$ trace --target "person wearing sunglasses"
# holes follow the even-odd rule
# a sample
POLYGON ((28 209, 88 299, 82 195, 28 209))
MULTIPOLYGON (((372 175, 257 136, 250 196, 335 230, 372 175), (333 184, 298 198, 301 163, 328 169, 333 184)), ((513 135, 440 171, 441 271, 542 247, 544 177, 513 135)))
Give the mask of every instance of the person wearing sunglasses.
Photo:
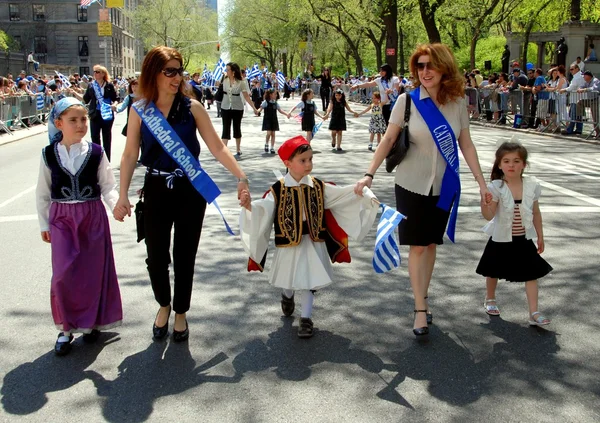
POLYGON ((101 103, 109 104, 114 112, 118 103, 118 98, 116 90, 114 86, 110 81, 110 76, 107 69, 104 66, 98 65, 93 66, 93 74, 94 80, 87 88, 83 96, 83 103, 87 105, 89 112, 91 138, 93 143, 101 145, 101 133, 102 135, 102 144, 108 159, 111 160, 112 128, 115 118, 108 118, 105 114, 104 118, 101 109, 101 103), (101 98, 97 95, 97 93, 100 93, 101 98))
MULTIPOLYGON (((142 121, 136 105, 128 120, 127 140, 121 161, 120 178, 120 195, 113 215, 119 222, 131 214, 131 205, 128 195, 141 144, 141 164, 147 167, 143 189, 144 205, 144 227, 147 253, 146 264, 155 298, 160 307, 153 324, 153 338, 158 341, 167 337, 170 312, 174 309, 173 341, 178 342, 188 340, 189 332, 186 316, 190 306, 196 258, 207 202, 185 175, 180 164, 173 157, 182 157, 166 152, 167 143, 181 142, 197 161, 201 148, 197 135, 199 133, 211 154, 238 179, 238 199, 243 190, 249 190, 247 177, 231 153, 218 136, 204 107, 195 99, 183 77, 183 58, 176 49, 159 45, 148 52, 142 65, 137 98, 153 105, 144 109, 158 117, 159 112, 167 119, 162 124, 161 141, 157 140, 150 129, 142 121), (174 295, 171 295, 169 268, 171 261, 170 246, 173 231, 173 267, 175 276, 174 295), (175 140, 167 135, 171 130, 181 139, 175 140)), ((186 150, 179 147, 176 151, 186 150)))
POLYGON ((404 125, 404 117, 407 100, 411 101, 408 133, 410 144, 406 157, 398 165, 395 175, 395 189, 397 210, 407 217, 398 225, 400 245, 409 245, 408 268, 410 281, 414 297, 414 317, 413 332, 419 340, 429 333, 428 325, 434 321, 427 302, 429 287, 436 259, 437 245, 443 244, 443 236, 447 226, 450 239, 454 241, 457 199, 460 194, 457 143, 479 187, 482 202, 488 205, 491 199, 469 131, 469 117, 465 101, 464 76, 459 72, 455 57, 446 45, 436 43, 420 45, 413 53, 409 61, 411 74, 416 75, 413 92, 400 95, 392 112, 387 130, 363 178, 356 183, 355 192, 361 196, 364 186, 371 187, 375 173, 390 151, 404 125))

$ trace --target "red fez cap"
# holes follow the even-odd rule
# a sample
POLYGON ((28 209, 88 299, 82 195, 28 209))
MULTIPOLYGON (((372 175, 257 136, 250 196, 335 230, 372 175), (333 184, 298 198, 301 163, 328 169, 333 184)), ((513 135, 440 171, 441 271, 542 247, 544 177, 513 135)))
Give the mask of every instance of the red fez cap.
POLYGON ((282 161, 289 160, 292 155, 300 146, 305 145, 311 145, 303 136, 297 136, 287 140, 280 146, 278 150, 278 154, 282 161))

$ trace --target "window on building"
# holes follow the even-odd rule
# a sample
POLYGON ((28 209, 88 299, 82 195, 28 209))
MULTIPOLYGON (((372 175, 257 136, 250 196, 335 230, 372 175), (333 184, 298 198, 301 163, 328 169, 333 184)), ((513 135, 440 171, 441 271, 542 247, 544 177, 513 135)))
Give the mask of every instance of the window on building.
POLYGON ((44 36, 37 36, 35 37, 34 38, 34 53, 39 54, 47 54, 47 38, 44 36))
POLYGON ((79 56, 89 56, 89 52, 88 37, 86 36, 79 36, 78 39, 78 48, 79 56))
POLYGON ((87 7, 83 7, 79 5, 77 7, 77 18, 78 22, 87 22, 88 20, 88 11, 87 7))
POLYGON ((45 5, 41 4, 34 4, 32 5, 33 9, 33 20, 36 21, 44 21, 46 20, 45 9, 45 5))
POLYGON ((20 21, 20 14, 19 5, 17 4, 9 4, 9 11, 10 21, 20 21))
POLYGON ((79 75, 81 76, 85 75, 89 75, 90 73, 90 68, 88 67, 80 67, 79 70, 79 75))

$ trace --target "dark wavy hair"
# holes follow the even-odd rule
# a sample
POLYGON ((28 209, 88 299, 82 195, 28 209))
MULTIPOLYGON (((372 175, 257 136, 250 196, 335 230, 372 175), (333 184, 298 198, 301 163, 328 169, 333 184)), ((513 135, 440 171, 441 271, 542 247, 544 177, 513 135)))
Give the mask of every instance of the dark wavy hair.
POLYGON ((242 81, 242 76, 240 67, 237 63, 233 62, 230 62, 225 65, 228 66, 229 66, 231 70, 232 70, 234 74, 234 78, 237 80, 242 81))
POLYGON ((381 77, 387 81, 389 81, 392 79, 393 75, 393 70, 391 66, 390 65, 386 63, 381 66, 380 69, 384 71, 386 75, 383 77, 381 77))
POLYGON ((528 153, 526 148, 522 144, 513 142, 504 142, 497 150, 495 154, 495 161, 491 173, 491 180, 504 180, 504 173, 500 168, 500 164, 504 156, 507 154, 515 152, 519 155, 525 166, 528 166, 528 153))

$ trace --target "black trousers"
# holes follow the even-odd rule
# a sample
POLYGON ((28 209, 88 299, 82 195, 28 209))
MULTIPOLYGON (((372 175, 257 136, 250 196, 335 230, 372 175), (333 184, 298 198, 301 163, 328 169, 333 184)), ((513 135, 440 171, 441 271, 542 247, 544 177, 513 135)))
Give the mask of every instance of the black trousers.
MULTIPOLYGON (((103 120, 101 116, 97 116, 90 120, 90 124, 91 138, 93 143, 100 145, 101 143, 100 135, 102 132, 102 144, 103 146, 109 161, 110 161, 111 157, 112 133, 112 127, 115 119, 108 121, 103 120)), ((97 114, 99 115, 99 111, 97 114)))
POLYGON ((186 313, 190 307, 196 256, 206 207, 206 201, 195 189, 186 177, 175 177, 172 190, 166 187, 166 177, 147 175, 144 186, 145 215, 144 222, 146 236, 145 240, 147 251, 147 257, 146 262, 154 295, 160 306, 165 307, 171 303, 171 294, 169 273, 171 232, 174 227, 173 246, 173 261, 174 279, 173 310, 179 314, 186 313))
POLYGON ((233 122, 233 136, 236 140, 242 137, 241 128, 241 123, 243 115, 243 110, 229 110, 221 109, 221 114, 223 125, 222 134, 221 139, 227 140, 231 139, 231 125, 233 122))
POLYGON ((330 102, 331 96, 331 89, 329 88, 321 88, 320 91, 320 95, 322 100, 323 112, 326 112, 330 102))
POLYGON ((392 107, 390 104, 387 104, 382 107, 382 114, 384 118, 386 125, 390 124, 389 123, 389 120, 391 115, 392 107))

